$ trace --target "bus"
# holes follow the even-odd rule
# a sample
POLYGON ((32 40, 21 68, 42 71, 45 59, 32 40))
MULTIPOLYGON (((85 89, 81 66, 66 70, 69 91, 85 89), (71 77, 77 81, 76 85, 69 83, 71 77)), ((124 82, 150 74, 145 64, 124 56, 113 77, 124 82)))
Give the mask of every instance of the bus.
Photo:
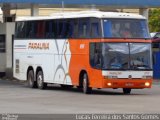
POLYGON ((122 88, 122 92, 125 94, 130 94, 132 89, 136 89, 151 88, 153 72, 152 67, 152 60, 151 41, 146 20, 144 16, 129 13, 93 11, 82 11, 78 12, 60 13, 45 17, 30 17, 17 19, 16 23, 14 43, 14 77, 20 80, 27 81, 30 87, 42 89, 46 88, 47 84, 58 84, 64 87, 77 87, 87 94, 91 92, 93 88, 101 89, 104 88, 111 88, 115 89, 122 88))
POLYGON ((160 57, 160 38, 156 38, 154 39, 153 37, 152 41, 152 45, 153 57, 153 78, 156 79, 160 79, 160 61, 159 63, 160 57))

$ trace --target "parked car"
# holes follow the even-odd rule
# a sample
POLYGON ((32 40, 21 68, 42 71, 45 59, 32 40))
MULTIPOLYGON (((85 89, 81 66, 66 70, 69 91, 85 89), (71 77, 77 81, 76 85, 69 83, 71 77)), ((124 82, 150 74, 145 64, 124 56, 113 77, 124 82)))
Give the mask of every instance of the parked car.
POLYGON ((150 33, 151 37, 153 40, 153 41, 156 40, 160 40, 160 32, 154 32, 150 33))

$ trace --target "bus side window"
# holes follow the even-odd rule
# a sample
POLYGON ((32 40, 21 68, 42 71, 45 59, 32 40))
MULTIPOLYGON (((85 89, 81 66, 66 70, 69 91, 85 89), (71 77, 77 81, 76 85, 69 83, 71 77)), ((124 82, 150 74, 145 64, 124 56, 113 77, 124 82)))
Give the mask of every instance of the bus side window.
POLYGON ((46 21, 45 32, 45 37, 48 38, 55 38, 56 36, 56 31, 55 33, 56 29, 56 22, 52 20, 48 20, 50 21, 46 21))
POLYGON ((60 38, 67 38, 67 31, 68 33, 67 29, 68 25, 65 19, 62 23, 62 27, 60 35, 60 38))
POLYGON ((45 28, 45 21, 37 21, 37 29, 36 38, 44 38, 45 28))
POLYGON ((96 38, 100 37, 99 32, 99 27, 98 23, 91 23, 91 36, 92 38, 96 38))
POLYGON ((27 25, 26 30, 26 38, 30 38, 31 30, 31 21, 26 22, 27 25))
POLYGON ((104 20, 103 22, 104 36, 107 37, 112 37, 112 35, 111 31, 112 25, 111 21, 107 20, 104 20))
POLYGON ((95 18, 91 18, 91 38, 101 38, 101 32, 102 34, 101 29, 101 23, 100 19, 95 18))
POLYGON ((74 25, 73 21, 69 20, 65 19, 67 20, 63 20, 63 21, 59 23, 59 33, 58 33, 60 38, 72 38, 73 36, 73 27, 74 25))
POLYGON ((28 31, 29 29, 28 36, 30 38, 36 38, 37 28, 37 21, 30 21, 29 24, 28 28, 29 27, 28 31))
POLYGON ((66 34, 67 38, 73 38, 74 25, 74 21, 72 20, 68 20, 70 21, 67 21, 66 31, 67 33, 66 34))
POLYGON ((57 20, 57 38, 61 38, 61 35, 63 27, 63 21, 59 20, 57 20))
POLYGON ((51 21, 46 21, 45 32, 45 38, 51 38, 51 36, 52 26, 51 21))
POLYGON ((63 26, 63 21, 61 20, 57 20, 57 38, 62 38, 62 34, 63 26))
POLYGON ((73 38, 78 38, 79 37, 78 32, 78 19, 74 19, 73 22, 73 29, 74 27, 73 32, 73 38))
POLYGON ((26 28, 26 23, 24 22, 17 22, 16 27, 15 37, 18 38, 25 38, 26 28))
POLYGON ((80 19, 79 22, 78 31, 79 35, 78 33, 79 38, 89 38, 90 36, 90 28, 89 19, 80 19))

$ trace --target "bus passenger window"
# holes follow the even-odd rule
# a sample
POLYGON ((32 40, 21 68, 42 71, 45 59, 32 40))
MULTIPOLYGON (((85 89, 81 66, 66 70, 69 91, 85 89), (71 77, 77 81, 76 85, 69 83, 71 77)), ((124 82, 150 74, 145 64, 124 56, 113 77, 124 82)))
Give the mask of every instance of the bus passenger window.
POLYGON ((74 27, 73 32, 73 38, 78 38, 79 37, 78 32, 78 19, 74 19, 76 20, 73 20, 73 29, 74 27))
POLYGON ((26 38, 31 38, 31 22, 29 21, 30 22, 25 22, 27 23, 26 32, 26 38))
POLYGON ((60 38, 64 38, 62 39, 68 38, 72 38, 73 37, 73 33, 74 25, 73 21, 69 20, 64 20, 62 21, 58 21, 57 26, 57 32, 58 30, 57 34, 58 36, 56 37, 60 38))
POLYGON ((36 38, 44 38, 45 26, 45 22, 43 21, 37 21, 37 29, 36 38))
POLYGON ((102 34, 101 27, 101 20, 97 18, 91 18, 90 22, 91 20, 91 38, 101 38, 102 36, 101 32, 102 34))
POLYGON ((112 37, 111 28, 111 21, 107 20, 104 20, 103 25, 104 33, 104 37, 110 37, 108 38, 112 37))
POLYGON ((74 25, 74 21, 72 20, 73 21, 70 20, 67 22, 66 33, 67 31, 66 36, 68 38, 73 38, 74 25))
POLYGON ((65 24, 64 21, 59 21, 61 20, 57 21, 57 38, 63 38, 64 36, 65 27, 64 24, 65 24))
POLYGON ((56 31, 55 33, 56 29, 56 26, 55 21, 51 20, 50 21, 46 21, 45 30, 45 37, 48 38, 55 38, 56 36, 56 31))
POLYGON ((103 22, 103 28, 104 34, 104 38, 142 38, 142 39, 146 38, 150 38, 150 36, 147 28, 146 21, 144 20, 139 20, 122 19, 124 20, 120 19, 104 19, 103 22))
POLYGON ((87 26, 88 25, 84 24, 80 27, 79 32, 79 36, 83 38, 87 37, 87 26))
POLYGON ((36 37, 36 33, 37 27, 36 21, 33 21, 29 22, 28 26, 29 24, 28 29, 28 37, 31 38, 35 38, 36 37))
POLYGON ((92 38, 96 38, 100 37, 99 28, 99 24, 97 23, 92 23, 91 26, 91 36, 92 38))
POLYGON ((18 22, 16 25, 15 38, 25 38, 26 37, 25 32, 26 34, 26 26, 27 26, 25 22, 18 22))
POLYGON ((83 19, 79 21, 79 30, 78 28, 79 32, 79 37, 82 38, 89 38, 90 37, 89 33, 90 35, 90 31, 89 20, 85 19, 83 19))
POLYGON ((69 30, 68 32, 69 28, 69 23, 66 23, 68 22, 64 20, 63 23, 61 34, 61 38, 68 38, 68 36, 69 30))

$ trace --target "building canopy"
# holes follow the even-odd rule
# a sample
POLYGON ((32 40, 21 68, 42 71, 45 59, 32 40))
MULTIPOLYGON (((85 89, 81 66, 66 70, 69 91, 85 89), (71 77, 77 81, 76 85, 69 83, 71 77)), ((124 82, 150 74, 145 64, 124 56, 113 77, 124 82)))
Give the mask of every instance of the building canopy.
POLYGON ((62 3, 62 1, 66 6, 69 5, 88 5, 105 6, 117 7, 121 7, 125 8, 123 7, 129 8, 127 7, 134 8, 146 8, 159 7, 160 5, 160 0, 0 0, 0 4, 6 3, 13 4, 42 4, 46 5, 48 4, 61 5, 62 3))

